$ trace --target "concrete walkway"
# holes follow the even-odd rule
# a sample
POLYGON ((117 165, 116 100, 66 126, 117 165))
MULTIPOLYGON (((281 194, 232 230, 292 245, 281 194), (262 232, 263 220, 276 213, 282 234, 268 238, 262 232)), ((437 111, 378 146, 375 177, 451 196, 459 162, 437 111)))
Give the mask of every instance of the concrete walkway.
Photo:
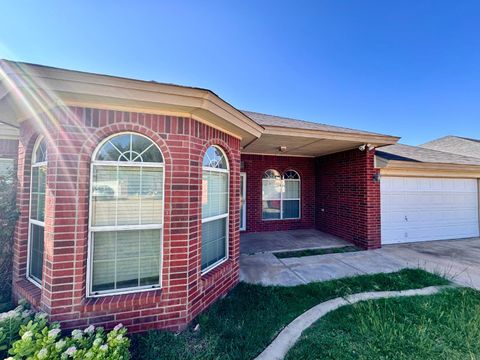
POLYGON ((304 330, 311 326, 315 322, 328 313, 343 306, 353 304, 362 301, 376 299, 396 297, 419 296, 432 295, 449 286, 441 286, 437 287, 434 286, 421 289, 415 289, 403 291, 364 292, 347 296, 343 298, 339 297, 319 304, 302 314, 285 327, 274 340, 255 360, 278 360, 283 359, 289 350, 298 340, 304 330))
POLYGON ((292 286, 315 281, 322 281, 357 275, 399 271, 404 268, 421 268, 447 277, 459 284, 480 289, 480 238, 459 240, 437 241, 395 245, 388 245, 378 250, 322 255, 297 258, 278 259, 271 253, 263 253, 251 255, 242 254, 240 258, 240 277, 242 281, 266 285, 275 285, 292 286))

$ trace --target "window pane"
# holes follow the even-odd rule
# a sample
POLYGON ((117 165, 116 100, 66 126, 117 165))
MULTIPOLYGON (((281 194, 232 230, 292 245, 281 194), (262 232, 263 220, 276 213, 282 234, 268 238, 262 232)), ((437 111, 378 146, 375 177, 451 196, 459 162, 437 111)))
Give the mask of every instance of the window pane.
POLYGON ((153 230, 107 232, 96 232, 93 237, 92 274, 92 291, 96 292, 99 291, 123 289, 149 285, 159 285, 161 230, 155 229, 153 230))
POLYGON ((92 225, 97 226, 112 225, 116 225, 116 196, 118 192, 117 171, 117 167, 111 166, 96 166, 93 167, 92 188, 92 225))
POLYGON ((163 162, 163 158, 160 151, 153 141, 140 135, 132 134, 124 134, 113 137, 104 144, 102 146, 98 152, 96 158, 97 161, 116 161, 155 162, 163 162))
POLYGON ((160 250, 159 232, 157 229, 152 231, 143 231, 140 240, 140 258, 142 259, 140 262, 140 286, 159 284, 160 260, 160 256, 161 248, 160 250))
POLYGON ((228 173, 203 170, 202 202, 202 218, 205 218, 228 213, 228 173))
POLYGON ((220 149, 215 146, 210 146, 207 150, 204 156, 203 161, 203 166, 206 167, 210 167, 220 169, 228 169, 227 162, 227 161, 223 153, 220 149))
POLYGON ((284 199, 296 199, 300 198, 300 181, 294 180, 285 180, 285 188, 284 199))
POLYGON ((281 201, 279 200, 264 200, 263 203, 262 218, 265 219, 280 219, 280 215, 281 201))
POLYGON ((120 158, 121 161, 130 160, 130 145, 131 135, 129 134, 122 134, 124 135, 119 135, 114 137, 109 140, 109 142, 117 148, 121 154, 124 154, 125 158, 120 158))
POLYGON ((142 168, 142 183, 140 201, 141 199, 141 224, 162 224, 163 204, 163 168, 142 168))
POLYGON ((162 224, 163 204, 163 168, 123 167, 107 166, 95 165, 93 172, 92 195, 92 224, 95 226, 103 226, 153 224, 162 224))
POLYGON ((32 219, 44 222, 45 199, 46 181, 46 176, 47 166, 36 166, 32 168, 32 179, 31 202, 31 219, 32 219))
POLYGON ((284 200, 283 205, 283 217, 284 219, 293 218, 298 218, 300 217, 299 210, 300 201, 298 200, 284 200))
POLYGON ((35 153, 35 163, 38 163, 47 161, 47 151, 46 142, 44 138, 38 145, 38 146, 35 153))
POLYGON ((226 218, 223 218, 207 222, 202 224, 202 270, 203 270, 221 260, 226 258, 226 218))
POLYGON ((42 279, 43 254, 44 250, 44 228, 35 224, 31 224, 30 242, 29 267, 29 274, 32 278, 41 283, 42 279))
POLYGON ((107 142, 107 143, 103 145, 97 154, 96 160, 109 161, 118 161, 121 156, 121 153, 109 142, 107 142))
MULTIPOLYGON (((141 160, 144 162, 159 162, 159 163, 163 162, 163 158, 158 148, 154 145, 155 146, 152 146, 147 150, 141 154, 141 160)), ((136 161, 140 161, 140 157, 139 159, 136 159, 136 161)))
POLYGON ((117 225, 131 225, 140 224, 140 203, 141 181, 141 170, 137 167, 118 167, 118 182, 117 205, 117 225))
POLYGON ((271 199, 279 199, 281 198, 282 186, 282 180, 267 179, 263 179, 262 182, 262 197, 264 200, 271 199))

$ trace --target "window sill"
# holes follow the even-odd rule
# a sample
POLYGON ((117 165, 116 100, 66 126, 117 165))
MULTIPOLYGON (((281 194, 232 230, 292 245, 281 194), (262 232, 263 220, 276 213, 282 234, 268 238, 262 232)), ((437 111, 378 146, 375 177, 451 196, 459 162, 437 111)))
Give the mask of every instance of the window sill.
POLYGON ((262 217, 262 221, 270 222, 273 221, 297 221, 303 219, 300 217, 296 218, 292 218, 282 219, 263 219, 262 217))
POLYGON ((234 263, 231 259, 227 259, 216 267, 212 269, 206 273, 201 275, 202 286, 207 289, 215 285, 220 278, 231 271, 234 263))
POLYGON ((15 283, 15 291, 18 297, 26 299, 33 307, 38 308, 40 304, 41 295, 42 289, 33 283, 29 280, 25 278, 20 280, 15 283))
POLYGON ((83 311, 88 312, 93 312, 115 310, 129 308, 146 305, 158 302, 161 300, 162 290, 157 288, 146 291, 126 293, 124 294, 118 294, 106 295, 99 297, 93 297, 85 298, 83 304, 83 311))

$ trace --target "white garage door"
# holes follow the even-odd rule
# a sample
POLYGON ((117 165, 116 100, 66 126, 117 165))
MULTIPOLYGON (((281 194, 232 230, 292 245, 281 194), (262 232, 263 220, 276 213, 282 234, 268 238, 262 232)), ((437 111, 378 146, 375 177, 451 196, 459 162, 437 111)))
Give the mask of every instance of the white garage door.
POLYGON ((401 177, 381 177, 381 227, 383 244, 463 238, 479 236, 478 197, 478 185, 476 179, 417 178, 401 177))

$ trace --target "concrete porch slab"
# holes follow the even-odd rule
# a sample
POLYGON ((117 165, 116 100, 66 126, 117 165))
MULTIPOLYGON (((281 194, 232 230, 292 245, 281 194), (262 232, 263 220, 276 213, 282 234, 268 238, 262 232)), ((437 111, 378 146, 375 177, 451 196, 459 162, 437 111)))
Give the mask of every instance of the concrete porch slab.
POLYGON ((324 248, 339 247, 352 245, 349 242, 329 234, 313 229, 303 229, 301 230, 278 231, 272 232, 242 233, 240 237, 240 252, 243 254, 253 254, 265 252, 271 252, 293 250, 324 248))
POLYGON ((395 245, 389 245, 377 250, 330 254, 295 258, 278 259, 272 254, 240 255, 240 277, 242 281, 266 285, 281 285, 288 286, 317 281, 322 281, 363 274, 368 274, 392 272, 407 268, 421 268, 447 277, 459 284, 480 289, 480 238, 471 239, 427 242, 395 245))

